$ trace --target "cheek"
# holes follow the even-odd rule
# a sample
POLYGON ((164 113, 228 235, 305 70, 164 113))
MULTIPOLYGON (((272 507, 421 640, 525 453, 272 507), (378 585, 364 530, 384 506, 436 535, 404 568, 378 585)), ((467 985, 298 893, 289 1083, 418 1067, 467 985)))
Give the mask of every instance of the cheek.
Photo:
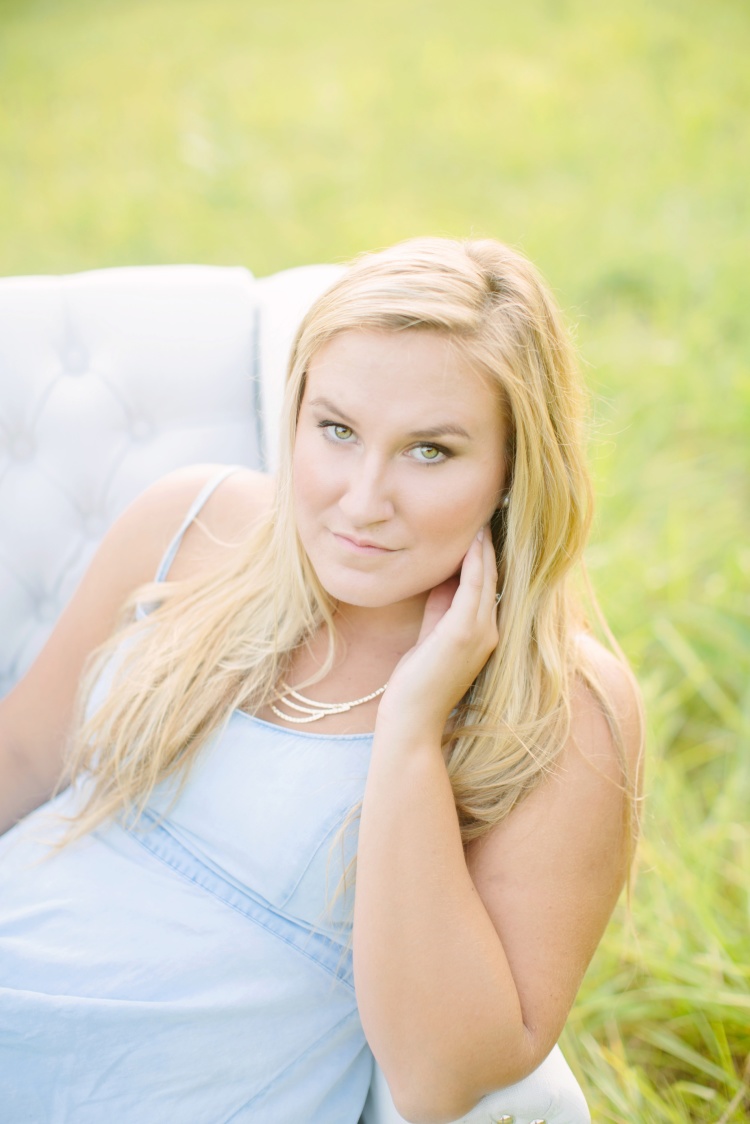
POLYGON ((423 505, 419 511, 414 513, 414 526, 419 544, 419 568, 422 575, 429 580, 429 584, 433 586, 455 575, 460 569, 465 555, 482 522, 484 513, 465 494, 456 503, 452 496, 443 495, 440 502, 423 505))
POLYGON ((322 510, 330 503, 335 490, 335 483, 322 455, 319 447, 311 448, 311 441, 301 437, 296 441, 292 464, 292 487, 294 508, 298 522, 303 526, 310 516, 322 510))
POLYGON ((471 476, 440 489, 438 495, 431 497, 431 503, 423 505, 422 512, 425 527, 429 526, 432 534, 438 537, 446 549, 468 547, 475 534, 490 518, 494 510, 497 490, 488 491, 482 481, 471 476))

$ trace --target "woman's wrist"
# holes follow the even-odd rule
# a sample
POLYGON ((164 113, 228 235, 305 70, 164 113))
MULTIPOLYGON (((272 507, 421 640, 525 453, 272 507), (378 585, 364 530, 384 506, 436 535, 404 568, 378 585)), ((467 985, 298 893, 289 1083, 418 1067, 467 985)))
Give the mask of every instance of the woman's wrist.
POLYGON ((421 745, 428 746, 432 749, 440 748, 448 716, 424 707, 401 705, 395 700, 386 701, 385 695, 379 706, 375 729, 375 741, 389 745, 404 752, 408 752, 421 745))

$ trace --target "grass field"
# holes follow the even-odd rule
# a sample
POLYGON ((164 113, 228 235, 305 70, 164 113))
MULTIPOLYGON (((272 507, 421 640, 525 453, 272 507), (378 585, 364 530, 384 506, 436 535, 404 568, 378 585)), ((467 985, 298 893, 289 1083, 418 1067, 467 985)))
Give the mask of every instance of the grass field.
POLYGON ((574 325, 596 406, 591 440, 600 510, 588 562, 607 615, 644 684, 649 716, 648 800, 640 868, 629 917, 622 907, 595 958, 565 1033, 564 1048, 586 1090, 594 1120, 616 1124, 750 1124, 750 549, 748 509, 750 430, 750 223, 750 12, 743 0, 632 0, 628 5, 564 0, 345 3, 256 0, 0 0, 0 273, 64 272, 114 264, 197 261, 247 265, 259 275, 304 262, 337 260, 415 234, 491 234, 523 248, 549 278, 574 325))

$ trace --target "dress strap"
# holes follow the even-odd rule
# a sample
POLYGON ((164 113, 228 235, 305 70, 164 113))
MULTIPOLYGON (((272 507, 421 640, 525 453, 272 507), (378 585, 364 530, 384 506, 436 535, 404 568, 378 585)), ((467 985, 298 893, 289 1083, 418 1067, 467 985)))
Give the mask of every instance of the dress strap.
POLYGON ((161 560, 154 579, 156 583, 164 582, 187 530, 217 487, 230 475, 239 469, 240 465, 225 466, 206 482, 191 504, 178 530, 171 541, 161 560))

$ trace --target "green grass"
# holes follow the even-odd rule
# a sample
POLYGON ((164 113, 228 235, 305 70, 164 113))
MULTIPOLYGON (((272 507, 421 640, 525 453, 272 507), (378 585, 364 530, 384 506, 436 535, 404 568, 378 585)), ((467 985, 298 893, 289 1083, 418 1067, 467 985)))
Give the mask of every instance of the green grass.
POLYGON ((588 562, 606 611, 643 684, 649 709, 648 800, 640 870, 629 917, 622 907, 595 958, 565 1033, 565 1050, 584 1084, 596 1122, 750 1124, 750 674, 750 541, 747 537, 750 421, 748 227, 750 167, 750 18, 744 0, 584 4, 583 0, 465 1, 382 0, 377 4, 249 0, 0 0, 0 273, 57 272, 117 264, 183 261, 243 263, 260 275, 303 262, 337 260, 417 233, 492 234, 523 248, 548 276, 573 321, 597 406, 592 447, 600 510, 588 562))

